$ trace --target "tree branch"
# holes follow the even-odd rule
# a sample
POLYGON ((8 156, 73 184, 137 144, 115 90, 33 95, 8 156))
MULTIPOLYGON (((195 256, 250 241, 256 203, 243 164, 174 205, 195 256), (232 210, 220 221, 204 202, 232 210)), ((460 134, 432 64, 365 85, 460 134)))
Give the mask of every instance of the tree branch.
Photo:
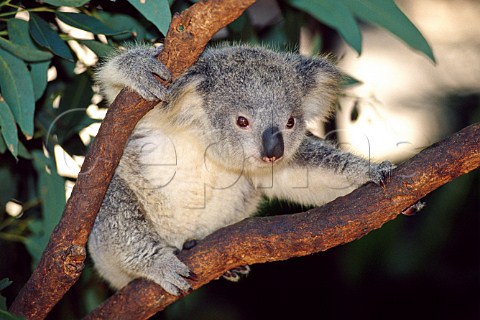
MULTIPOLYGON (((67 203, 61 220, 55 229, 37 267, 12 304, 9 311, 28 318, 43 319, 55 305, 78 279, 83 269, 86 256, 85 246, 96 216, 116 167, 123 152, 127 139, 138 121, 142 117, 159 102, 145 102, 139 95, 123 90, 110 107, 94 142, 85 159, 70 198, 67 203)), ((175 78, 197 60, 204 48, 215 33, 240 16, 245 9, 256 1, 254 0, 211 0, 197 3, 180 14, 174 16, 166 38, 165 47, 159 58, 169 69, 175 78)))
MULTIPOLYGON (((480 164, 480 123, 465 128, 439 143, 434 144, 394 170, 391 178, 385 189, 370 183, 321 207, 306 212, 289 215, 247 219, 234 225, 221 229, 210 235, 189 251, 182 251, 178 256, 197 275, 197 279, 190 281, 194 290, 219 277, 226 271, 242 265, 284 260, 295 257, 313 254, 355 240, 380 227, 385 223, 395 218, 404 210, 417 202, 429 193, 457 177, 478 168, 480 164)), ((146 319, 180 298, 168 294, 160 287, 154 283, 143 279, 137 279, 119 291, 85 319, 107 319, 114 315, 116 319, 146 319)))

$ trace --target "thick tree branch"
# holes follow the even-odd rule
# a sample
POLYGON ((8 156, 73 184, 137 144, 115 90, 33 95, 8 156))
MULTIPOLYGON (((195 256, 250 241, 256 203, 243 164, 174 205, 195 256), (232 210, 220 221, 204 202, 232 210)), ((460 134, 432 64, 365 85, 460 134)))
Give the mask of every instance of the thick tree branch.
MULTIPOLYGON (((85 245, 104 196, 129 136, 139 119, 155 106, 158 102, 145 102, 137 94, 123 90, 108 111, 93 145, 86 157, 71 196, 68 201, 61 220, 55 229, 36 269, 9 309, 14 313, 33 319, 43 319, 77 280, 83 270, 86 253, 85 245)), ((197 60, 202 51, 214 34, 241 15, 243 11, 255 1, 251 0, 211 0, 199 2, 173 18, 166 40, 164 50, 159 58, 169 69, 175 78, 197 60)))
MULTIPOLYGON (((407 162, 395 169, 389 183, 384 189, 373 184, 368 184, 347 195, 325 205, 306 212, 289 215, 247 219, 234 225, 218 230, 189 251, 182 251, 179 256, 198 276, 196 280, 190 282, 194 290, 215 279, 231 268, 243 265, 283 260, 295 257, 313 254, 355 240, 380 227, 385 223, 395 218, 404 210, 417 202, 429 193, 457 177, 478 168, 480 164, 480 124, 476 123, 423 151, 407 162)), ((139 278, 119 291, 85 319, 107 319, 114 315, 116 319, 146 319, 180 298, 165 293, 157 284, 139 278)))

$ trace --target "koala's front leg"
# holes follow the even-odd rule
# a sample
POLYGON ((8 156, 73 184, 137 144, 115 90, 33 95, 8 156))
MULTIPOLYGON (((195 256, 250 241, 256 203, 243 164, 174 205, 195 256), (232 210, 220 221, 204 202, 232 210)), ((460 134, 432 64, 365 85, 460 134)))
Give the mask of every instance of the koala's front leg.
POLYGON ((185 264, 179 260, 175 254, 177 248, 168 245, 155 230, 150 222, 145 216, 134 194, 118 176, 114 176, 96 220, 89 241, 89 251, 100 274, 114 287, 119 289, 135 278, 143 277, 154 281, 171 294, 176 295, 189 290, 191 285, 185 280, 193 275, 185 264))
POLYGON ((385 185, 390 176, 391 170, 396 167, 388 161, 377 163, 364 159, 345 151, 339 149, 325 140, 314 137, 308 137, 302 143, 297 154, 298 163, 303 166, 310 168, 323 168, 333 172, 338 176, 342 177, 347 181, 349 181, 356 185, 361 185, 368 182, 373 182, 379 185, 385 185))
POLYGON ((163 86, 156 77, 156 76, 168 82, 171 81, 171 75, 168 69, 160 62, 156 58, 163 48, 162 46, 156 48, 143 46, 139 46, 118 52, 101 65, 96 74, 96 78, 109 102, 112 102, 121 89, 127 87, 141 95, 144 99, 152 101, 155 100, 160 100, 164 101, 168 100, 168 89, 163 86))

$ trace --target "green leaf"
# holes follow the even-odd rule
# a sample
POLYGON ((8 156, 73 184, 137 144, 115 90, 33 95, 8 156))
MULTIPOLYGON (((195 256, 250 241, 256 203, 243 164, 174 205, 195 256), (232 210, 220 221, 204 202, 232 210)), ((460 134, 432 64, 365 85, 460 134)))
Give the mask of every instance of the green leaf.
MULTIPOLYGON (((21 320, 25 319, 25 318, 15 315, 7 311, 6 310, 6 306, 4 310, 0 309, 0 319, 9 320, 21 320)), ((4 297, 0 297, 1 299, 5 301, 5 299, 4 297)))
POLYGON ((9 37, 11 41, 17 44, 31 47, 36 49, 37 47, 33 41, 30 35, 29 30, 29 24, 27 21, 20 19, 11 19, 7 21, 7 25, 9 37))
POLYGON ((6 288, 14 282, 12 281, 11 280, 7 278, 4 278, 0 280, 0 291, 1 291, 6 288))
POLYGON ((61 96, 59 108, 55 110, 57 115, 51 124, 55 126, 54 129, 61 144, 73 135, 77 133, 82 129, 96 121, 90 118, 86 113, 86 109, 90 105, 93 94, 91 78, 85 73, 83 73, 74 78, 68 85, 62 93, 61 96))
POLYGON ((56 6, 62 6, 75 7, 79 7, 83 5, 88 2, 90 1, 88 0, 44 0, 43 2, 56 6))
MULTIPOLYGON (((21 320, 25 318, 21 317, 20 317, 13 314, 7 311, 6 298, 0 295, 0 319, 5 320, 21 320)), ((12 282, 12 281, 7 278, 5 278, 0 280, 0 291, 8 287, 12 282)))
MULTIPOLYGON (((43 52, 43 53, 48 55, 50 60, 54 56, 50 52, 44 51, 39 50, 39 46, 37 46, 30 35, 29 28, 29 24, 27 21, 19 19, 11 19, 7 21, 7 24, 9 37, 12 42, 21 46, 29 48, 32 50, 43 52)), ((26 61, 32 61, 27 59, 26 59, 26 61)))
POLYGON ((82 44, 86 46, 91 50, 99 57, 107 57, 115 50, 114 48, 110 46, 95 40, 76 40, 81 44, 82 44))
POLYGON ((17 158, 18 150, 18 134, 16 125, 14 117, 9 107, 5 101, 0 100, 0 129, 4 140, 10 151, 15 158, 17 158))
POLYGON ((349 8, 342 1, 330 0, 289 0, 289 2, 292 6, 308 13, 320 21, 334 29, 337 30, 344 40, 354 49, 359 53, 361 52, 361 48, 362 36, 358 24, 349 8))
POLYGON ((38 263, 40 257, 49 240, 51 234, 54 228, 58 223, 62 214, 66 202, 65 191, 65 180, 57 174, 56 168, 53 159, 45 157, 44 153, 37 150, 32 153, 34 158, 33 163, 38 175, 37 189, 42 205, 42 217, 41 224, 34 223, 30 225, 33 235, 31 235, 25 243, 34 260, 34 264, 38 263))
POLYGON ((18 45, 5 39, 0 37, 0 47, 8 51, 23 60, 35 62, 36 61, 43 61, 51 59, 52 55, 48 52, 33 49, 27 46, 18 45))
MULTIPOLYGON (((11 320, 21 320, 25 319, 25 318, 15 315, 14 314, 4 310, 0 310, 0 319, 11 320)), ((5 299, 4 297, 3 299, 5 299)))
POLYGON ((79 13, 61 12, 57 12, 56 15, 60 20, 69 25, 77 28, 91 32, 95 34, 100 34, 111 35, 119 33, 119 32, 113 30, 94 17, 79 13))
POLYGON ((46 61, 44 62, 30 63, 30 73, 32 80, 34 91, 35 102, 42 96, 46 88, 47 84, 47 73, 50 65, 50 61, 46 61))
POLYGON ((340 0, 347 6, 348 6, 354 15, 368 22, 375 24, 388 30, 408 44, 411 47, 425 54, 435 63, 435 59, 432 50, 427 42, 421 33, 396 5, 394 1, 390 0, 364 0, 360 1, 352 0, 340 0))
POLYGON ((28 137, 33 136, 33 121, 35 105, 33 84, 29 72, 25 63, 21 60, 8 52, 4 50, 0 49, 0 87, 3 97, 9 106, 13 114, 23 133, 28 137))
POLYGON ((57 32, 52 29, 47 22, 34 13, 30 12, 30 19, 29 21, 30 33, 33 39, 40 45, 47 48, 55 54, 63 58, 68 60, 73 61, 73 57, 67 44, 60 37, 57 32))
POLYGON ((166 35, 171 21, 171 13, 169 5, 168 0, 151 1, 133 0, 128 0, 145 18, 154 24, 163 35, 166 35))
POLYGON ((32 155, 29 152, 20 140, 19 143, 18 156, 29 160, 33 159, 32 155))
POLYGON ((111 37, 117 41, 125 40, 131 38, 134 34, 137 39, 144 39, 146 35, 146 31, 143 25, 139 22, 130 16, 123 14, 112 14, 104 11, 100 11, 95 14, 102 22, 114 30, 121 31, 117 34, 111 37))
POLYGON ((0 139, 0 154, 4 154, 6 152, 7 148, 7 146, 4 140, 5 139, 0 139))

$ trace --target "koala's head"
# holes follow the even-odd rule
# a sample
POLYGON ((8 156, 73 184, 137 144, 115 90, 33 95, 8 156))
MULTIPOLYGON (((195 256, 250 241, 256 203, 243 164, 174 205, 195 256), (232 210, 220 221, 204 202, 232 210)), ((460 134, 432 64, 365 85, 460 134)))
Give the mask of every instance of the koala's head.
POLYGON ((177 118, 196 126, 201 129, 207 141, 207 154, 229 166, 250 170, 260 167, 270 166, 274 163, 287 162, 293 157, 306 133, 306 121, 327 118, 337 94, 340 74, 332 63, 322 58, 308 58, 293 54, 279 53, 263 48, 237 46, 208 50, 199 61, 174 83, 172 89, 177 118))

